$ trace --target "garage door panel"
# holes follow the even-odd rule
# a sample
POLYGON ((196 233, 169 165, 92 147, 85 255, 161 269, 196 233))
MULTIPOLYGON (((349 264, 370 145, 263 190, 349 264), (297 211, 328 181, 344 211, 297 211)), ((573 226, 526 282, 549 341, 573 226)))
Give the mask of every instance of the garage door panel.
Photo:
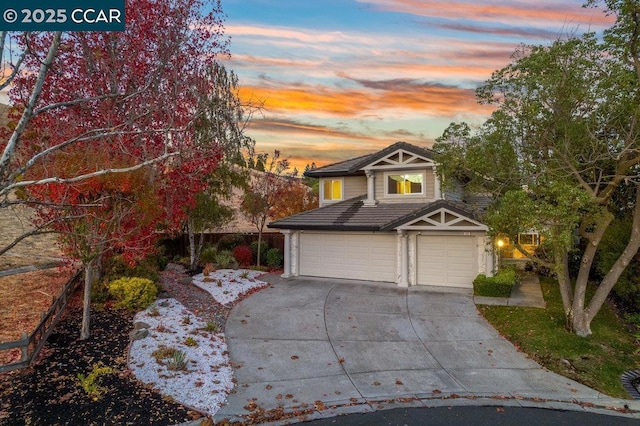
POLYGON ((477 258, 477 250, 475 238, 466 236, 423 236, 418 236, 417 245, 417 276, 418 284, 425 285, 459 287, 472 288, 474 280, 478 273, 477 258))
POLYGON ((342 233, 338 234, 318 233, 302 233, 300 243, 300 274, 304 275, 379 281, 395 281, 396 263, 396 242, 395 235, 375 234, 356 234, 342 233))

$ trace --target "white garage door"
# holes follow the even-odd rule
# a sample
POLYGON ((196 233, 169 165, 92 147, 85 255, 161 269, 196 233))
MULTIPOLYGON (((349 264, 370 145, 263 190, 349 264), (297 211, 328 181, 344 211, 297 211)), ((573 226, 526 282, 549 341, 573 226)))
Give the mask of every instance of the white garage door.
POLYGON ((426 285, 472 288, 474 280, 478 273, 478 255, 475 237, 465 236, 418 236, 417 249, 417 284, 426 285))
POLYGON ((300 236, 300 275, 324 277, 396 282, 396 238, 394 234, 344 233, 313 233, 303 232, 300 236))

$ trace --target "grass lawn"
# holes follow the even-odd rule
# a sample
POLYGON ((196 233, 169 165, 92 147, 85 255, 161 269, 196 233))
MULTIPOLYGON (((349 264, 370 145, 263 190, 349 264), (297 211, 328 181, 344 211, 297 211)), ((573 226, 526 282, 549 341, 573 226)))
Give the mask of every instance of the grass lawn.
POLYGON ((613 397, 630 398, 621 385, 620 375, 628 370, 640 369, 640 347, 631 334, 606 303, 590 325, 593 333, 589 338, 582 338, 566 331, 563 307, 557 281, 541 277, 542 290, 547 304, 547 309, 498 306, 477 306, 483 315, 499 332, 533 359, 550 370, 577 381, 613 397))

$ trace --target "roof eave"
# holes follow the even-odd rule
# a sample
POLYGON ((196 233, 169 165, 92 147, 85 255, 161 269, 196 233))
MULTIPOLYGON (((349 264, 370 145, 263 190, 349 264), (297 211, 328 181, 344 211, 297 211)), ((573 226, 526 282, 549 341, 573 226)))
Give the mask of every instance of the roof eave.
POLYGON ((365 175, 364 170, 358 170, 354 171, 339 171, 323 172, 319 172, 313 171, 304 173, 304 176, 314 178, 332 177, 353 176, 365 175))
POLYGON ((298 230, 305 231, 303 230, 314 231, 345 231, 378 232, 382 231, 380 226, 378 226, 337 225, 313 225, 291 224, 286 224, 278 225, 277 223, 273 223, 266 226, 268 227, 278 229, 298 230))

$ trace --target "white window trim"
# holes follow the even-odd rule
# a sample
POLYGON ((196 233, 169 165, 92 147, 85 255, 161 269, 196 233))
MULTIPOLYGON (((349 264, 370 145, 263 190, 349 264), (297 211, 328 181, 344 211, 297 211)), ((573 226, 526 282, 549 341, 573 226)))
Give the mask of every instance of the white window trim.
POLYGON ((423 170, 418 172, 418 171, 411 170, 405 172, 401 171, 385 172, 383 176, 384 182, 384 198, 401 198, 422 197, 426 197, 426 171, 423 170), (406 194, 390 194, 388 186, 388 177, 391 175, 401 175, 406 173, 407 175, 414 174, 422 174, 422 187, 420 193, 406 194))
POLYGON ((342 201, 344 198, 344 193, 345 189, 344 184, 344 178, 322 178, 320 184, 320 202, 323 203, 332 203, 342 201), (328 181, 340 181, 341 187, 341 197, 338 199, 331 199, 329 200, 324 198, 324 183, 328 181))

